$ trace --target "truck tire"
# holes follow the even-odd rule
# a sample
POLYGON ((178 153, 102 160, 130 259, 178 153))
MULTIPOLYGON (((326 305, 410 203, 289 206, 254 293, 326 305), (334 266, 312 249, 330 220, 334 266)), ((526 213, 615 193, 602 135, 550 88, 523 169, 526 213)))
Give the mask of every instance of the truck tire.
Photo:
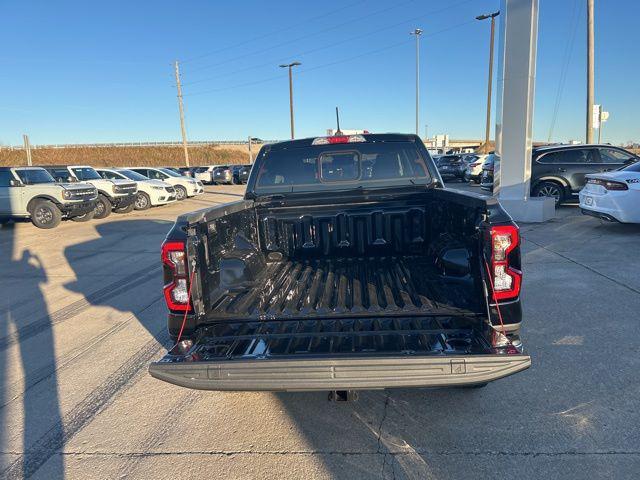
POLYGON ((31 222, 37 227, 43 229, 49 229, 57 227, 60 223, 62 218, 62 214, 58 207, 51 201, 42 199, 44 200, 37 200, 33 205, 31 209, 31 222))
POLYGON ((127 206, 114 209, 114 212, 120 214, 124 214, 129 213, 133 211, 135 207, 135 202, 127 206))
POLYGON ((144 192, 138 192, 136 198, 135 203, 134 205, 136 210, 146 210, 150 208, 151 206, 151 201, 149 195, 144 192))
POLYGON ((75 222, 87 222, 93 219, 95 214, 95 209, 83 215, 71 217, 71 220, 75 222))
POLYGON ((532 196, 541 197, 551 197, 555 199, 555 203, 556 207, 565 200, 565 196, 564 187, 560 184, 554 181, 543 181, 534 186, 532 192, 532 196))
POLYGON ((178 185, 179 186, 175 186, 176 199, 179 201, 185 200, 187 197, 187 193, 186 189, 182 186, 178 185))
POLYGON ((103 195, 100 194, 98 197, 95 208, 94 218, 98 219, 102 219, 108 217, 111 213, 112 209, 112 205, 109 199, 103 195))

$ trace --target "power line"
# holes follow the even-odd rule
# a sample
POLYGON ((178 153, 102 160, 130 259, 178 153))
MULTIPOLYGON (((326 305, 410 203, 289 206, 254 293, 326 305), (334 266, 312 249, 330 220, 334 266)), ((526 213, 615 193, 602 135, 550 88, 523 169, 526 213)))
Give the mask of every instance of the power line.
POLYGON ((565 47, 558 86, 555 101, 551 124, 549 129, 548 142, 551 142, 557 119, 562 96, 567 77, 568 69, 572 54, 576 34, 583 3, 581 0, 575 0, 573 8, 574 20, 573 29, 565 47))
POLYGON ((363 3, 366 3, 367 0, 360 0, 317 16, 311 17, 288 26, 263 34, 251 38, 235 44, 212 51, 193 57, 187 59, 182 61, 183 64, 201 59, 215 54, 242 46, 277 34, 297 28, 301 24, 312 22, 335 14, 343 10, 346 10, 363 3))
MULTIPOLYGON (((311 71, 322 68, 351 61, 373 54, 388 50, 408 43, 412 43, 414 39, 407 39, 407 40, 374 50, 336 61, 323 64, 298 72, 298 75, 311 71)), ((423 38, 428 38, 444 32, 464 26, 474 22, 472 20, 430 33, 426 35, 423 34, 423 38)))
POLYGON ((194 96, 223 91, 264 83, 278 79, 285 78, 287 75, 279 75, 259 80, 226 87, 209 90, 199 92, 184 94, 184 96, 194 96))
POLYGON ((301 41, 311 37, 337 29, 350 24, 354 22, 358 22, 376 15, 390 11, 394 9, 416 1, 417 0, 409 0, 386 8, 371 12, 367 15, 363 15, 357 18, 307 34, 275 45, 241 55, 216 63, 207 65, 191 70, 191 73, 227 64, 240 59, 256 55, 287 45, 301 41))
POLYGON ((278 62, 286 61, 291 58, 299 57, 320 51, 332 48, 336 46, 371 36, 383 31, 389 30, 403 25, 411 23, 416 21, 457 7, 465 3, 469 3, 474 0, 464 0, 455 4, 442 8, 386 26, 381 27, 369 32, 351 37, 312 49, 300 52, 256 65, 252 65, 241 69, 186 83, 182 86, 188 86, 230 76, 266 66, 270 66, 278 62))
MULTIPOLYGON (((364 57, 392 49, 413 42, 411 38, 402 41, 352 56, 301 70, 296 74, 299 75, 320 69, 348 62, 364 57)), ((238 88, 260 84, 275 80, 284 78, 284 75, 279 75, 254 81, 242 83, 237 85, 207 90, 199 92, 184 94, 184 96, 193 96, 230 90, 238 88)), ((474 20, 471 20, 433 32, 422 37, 428 38, 445 32, 451 30, 474 23, 474 20)))

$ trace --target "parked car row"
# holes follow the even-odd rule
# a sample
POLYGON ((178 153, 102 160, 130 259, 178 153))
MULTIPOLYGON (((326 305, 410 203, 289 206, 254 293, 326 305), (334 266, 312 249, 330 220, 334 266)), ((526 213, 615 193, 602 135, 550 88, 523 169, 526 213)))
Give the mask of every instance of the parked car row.
MULTIPOLYGON (((531 174, 531 196, 554 198, 557 205, 573 200, 578 200, 583 213, 611 221, 640 223, 640 157, 620 147, 597 145, 555 145, 535 148, 532 153, 531 174)), ((491 154, 482 167, 481 188, 487 191, 494 191, 494 171, 500 160, 497 156, 491 154)))
POLYGON ((443 180, 457 180, 467 182, 472 181, 479 184, 482 171, 482 167, 488 155, 484 154, 477 154, 447 154, 434 156, 434 161, 443 180))
POLYGON ((246 184, 252 165, 207 165, 209 166, 187 167, 181 167, 174 170, 184 176, 195 178, 205 184, 213 184, 211 185, 224 184, 228 185, 235 184, 246 184))
POLYGON ((202 183, 194 179, 187 178, 167 168, 136 167, 132 168, 96 168, 82 165, 49 165, 38 167, 0 167, 0 223, 13 219, 29 219, 36 227, 49 229, 56 227, 64 218, 76 221, 86 221, 105 218, 113 212, 122 214, 130 212, 135 209, 142 210, 184 199, 205 192, 202 183))

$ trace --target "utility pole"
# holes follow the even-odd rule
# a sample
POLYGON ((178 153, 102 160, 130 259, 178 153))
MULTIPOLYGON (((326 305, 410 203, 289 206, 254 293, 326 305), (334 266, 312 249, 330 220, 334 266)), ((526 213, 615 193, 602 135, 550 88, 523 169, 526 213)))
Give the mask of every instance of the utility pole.
POLYGON ((601 105, 600 107, 600 114, 598 132, 598 144, 601 144, 602 140, 602 130, 604 123, 608 120, 609 116, 609 112, 604 111, 601 105))
POLYGON ((594 94, 594 0, 587 0, 587 101, 586 124, 586 143, 589 144, 593 143, 593 116, 594 94))
POLYGON ((27 166, 32 166, 32 161, 31 148, 29 138, 27 134, 23 134, 23 138, 24 146, 26 152, 27 162, 27 166))
POLYGON ((179 109, 181 130, 185 161, 185 166, 190 167, 186 132, 184 116, 183 100, 181 86, 179 67, 178 61, 176 59, 175 64, 175 74, 179 109))
POLYGON ((489 146, 490 139, 491 117, 492 84, 493 70, 494 45, 495 29, 495 17, 499 15, 499 10, 493 13, 477 16, 476 19, 479 20, 491 19, 490 38, 490 53, 489 58, 488 79, 487 102, 486 115, 485 136, 484 153, 488 153, 490 149, 489 146))
POLYGON ((248 137, 248 150, 249 160, 249 164, 251 164, 253 163, 252 156, 252 139, 250 135, 248 137))
POLYGON ((601 140, 602 136, 601 137, 603 122, 602 124, 602 119, 600 122, 600 125, 598 129, 598 144, 601 144, 601 140))
POLYGON ((417 27, 414 31, 410 32, 410 35, 415 35, 416 39, 416 66, 415 105, 415 131, 416 135, 419 135, 419 40, 423 30, 417 27))
POLYGON ((278 66, 281 68, 288 68, 289 86, 290 113, 290 119, 291 139, 295 139, 294 128, 294 122, 293 99, 293 94, 292 71, 292 67, 301 65, 300 62, 295 61, 289 64, 282 64, 278 66))

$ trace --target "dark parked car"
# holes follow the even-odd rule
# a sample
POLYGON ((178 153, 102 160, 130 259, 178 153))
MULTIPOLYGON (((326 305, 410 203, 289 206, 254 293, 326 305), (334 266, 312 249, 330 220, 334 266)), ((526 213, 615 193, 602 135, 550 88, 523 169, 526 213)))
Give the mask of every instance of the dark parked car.
POLYGON ((198 167, 180 167, 176 169, 171 169, 184 176, 189 177, 193 177, 194 173, 197 168, 198 167))
POLYGON ((243 184, 247 183, 247 182, 252 165, 235 165, 232 167, 233 181, 234 184, 243 184))
POLYGON ((448 179, 453 179, 464 180, 464 176, 467 164, 462 160, 462 155, 452 154, 446 154, 448 155, 443 155, 437 158, 435 162, 438 170, 443 180, 448 179))
MULTIPOLYGON (((551 145, 535 148, 532 153, 531 176, 531 196, 544 196, 553 197, 558 204, 577 198, 579 192, 587 183, 584 175, 615 170, 639 160, 640 158, 622 148, 609 145, 551 145)), ((483 168, 483 174, 480 187, 487 190, 493 190, 493 180, 494 164, 487 162, 483 168)))
POLYGON ((212 178, 212 184, 233 184, 233 175, 232 170, 230 166, 219 166, 214 168, 211 174, 212 178))
POLYGON ((184 387, 215 390, 318 390, 341 391, 340 398, 348 398, 348 390, 412 387, 479 386, 528 368, 531 362, 520 341, 522 274, 519 229, 495 199, 442 188, 434 163, 417 135, 365 134, 294 140, 263 146, 248 181, 244 200, 180 215, 162 246, 164 296, 169 310, 168 329, 175 346, 160 360, 150 365, 151 376, 184 387))

